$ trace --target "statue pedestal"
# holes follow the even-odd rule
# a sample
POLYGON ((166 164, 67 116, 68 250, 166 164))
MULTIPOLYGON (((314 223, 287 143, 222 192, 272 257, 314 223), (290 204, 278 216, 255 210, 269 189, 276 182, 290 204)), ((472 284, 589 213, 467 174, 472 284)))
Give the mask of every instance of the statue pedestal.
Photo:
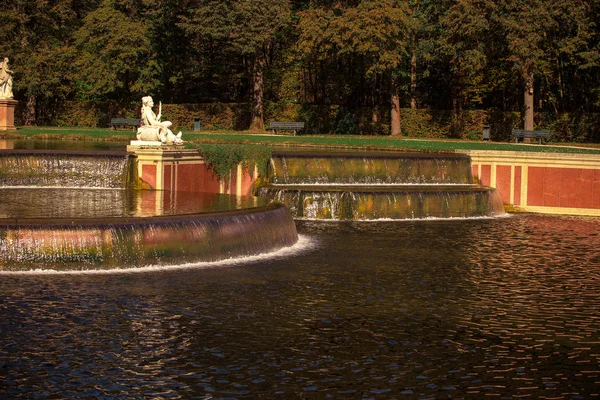
POLYGON ((184 144, 164 144, 159 141, 152 141, 132 140, 127 147, 127 152, 134 153, 138 150, 148 149, 155 150, 184 150, 184 144))
POLYGON ((12 131, 16 130, 14 123, 14 109, 18 101, 10 99, 0 99, 0 131, 12 131))

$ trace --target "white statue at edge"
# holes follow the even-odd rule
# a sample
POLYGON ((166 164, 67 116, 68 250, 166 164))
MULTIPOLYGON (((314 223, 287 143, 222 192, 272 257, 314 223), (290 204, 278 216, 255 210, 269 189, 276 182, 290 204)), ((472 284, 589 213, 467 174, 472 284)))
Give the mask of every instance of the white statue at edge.
POLYGON ((176 135, 173 134, 169 128, 173 125, 170 121, 165 121, 161 122, 162 103, 159 103, 159 111, 157 116, 152 109, 154 103, 151 96, 146 96, 142 98, 141 119, 141 126, 138 128, 136 138, 141 141, 159 141, 164 144, 179 144, 183 142, 181 138, 182 133, 180 132, 176 135))
POLYGON ((13 71, 9 70, 8 66, 9 58, 5 57, 0 64, 0 99, 13 99, 13 90, 12 92, 13 80, 12 75, 13 71))

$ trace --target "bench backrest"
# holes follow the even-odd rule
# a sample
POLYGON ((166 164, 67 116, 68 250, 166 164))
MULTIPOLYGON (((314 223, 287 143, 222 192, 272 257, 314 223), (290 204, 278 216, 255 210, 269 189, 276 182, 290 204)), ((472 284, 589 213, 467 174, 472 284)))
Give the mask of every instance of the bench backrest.
POLYGON ((542 130, 529 130, 513 129, 511 134, 512 136, 527 137, 548 137, 551 133, 550 131, 542 130))
POLYGON ((270 128, 273 129, 302 129, 306 123, 302 122, 271 122, 270 124, 270 128))

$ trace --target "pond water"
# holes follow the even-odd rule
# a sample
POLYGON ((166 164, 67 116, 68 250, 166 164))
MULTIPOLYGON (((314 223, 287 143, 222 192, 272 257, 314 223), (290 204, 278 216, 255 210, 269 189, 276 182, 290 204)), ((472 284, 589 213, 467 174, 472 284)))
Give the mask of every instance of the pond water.
POLYGON ((23 187, 0 187, 0 226, 4 219, 11 219, 33 218, 46 220, 54 218, 91 218, 100 219, 104 218, 143 217, 205 213, 247 209, 266 205, 266 200, 253 196, 240 196, 224 194, 198 192, 138 190, 103 188, 23 187))
POLYGON ((0 281, 0 397, 65 398, 91 397, 148 398, 414 398, 444 399, 519 398, 586 399, 600 396, 600 254, 599 219, 518 214, 509 218, 394 222, 296 222, 303 248, 287 255, 217 264, 185 265, 151 271, 92 274, 2 274, 0 281))
MULTIPOLYGON (((99 140, 55 140, 21 139, 0 139, 0 150, 5 149, 17 149, 40 150, 60 150, 113 151, 125 151, 128 142, 115 142, 99 140)), ((132 132, 132 141, 134 137, 132 132)))

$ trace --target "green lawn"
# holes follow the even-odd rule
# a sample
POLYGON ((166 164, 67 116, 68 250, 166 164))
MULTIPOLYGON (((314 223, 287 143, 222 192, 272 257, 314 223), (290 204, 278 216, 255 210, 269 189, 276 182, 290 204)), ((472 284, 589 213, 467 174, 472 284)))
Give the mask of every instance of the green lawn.
MULTIPOLYGON (((183 137, 185 141, 197 143, 220 143, 259 144, 271 146, 310 147, 325 147, 348 148, 415 150, 430 151, 475 150, 523 151, 536 152, 600 154, 600 144, 559 144, 531 145, 482 141, 423 139, 417 139, 402 137, 378 136, 322 135, 304 135, 298 136, 236 131, 223 132, 213 131, 202 131, 198 132, 184 131, 183 137)), ((11 138, 60 139, 118 141, 126 142, 134 138, 134 132, 130 130, 112 130, 105 128, 86 128, 24 127, 14 132, 0 134, 0 137, 11 138)))

